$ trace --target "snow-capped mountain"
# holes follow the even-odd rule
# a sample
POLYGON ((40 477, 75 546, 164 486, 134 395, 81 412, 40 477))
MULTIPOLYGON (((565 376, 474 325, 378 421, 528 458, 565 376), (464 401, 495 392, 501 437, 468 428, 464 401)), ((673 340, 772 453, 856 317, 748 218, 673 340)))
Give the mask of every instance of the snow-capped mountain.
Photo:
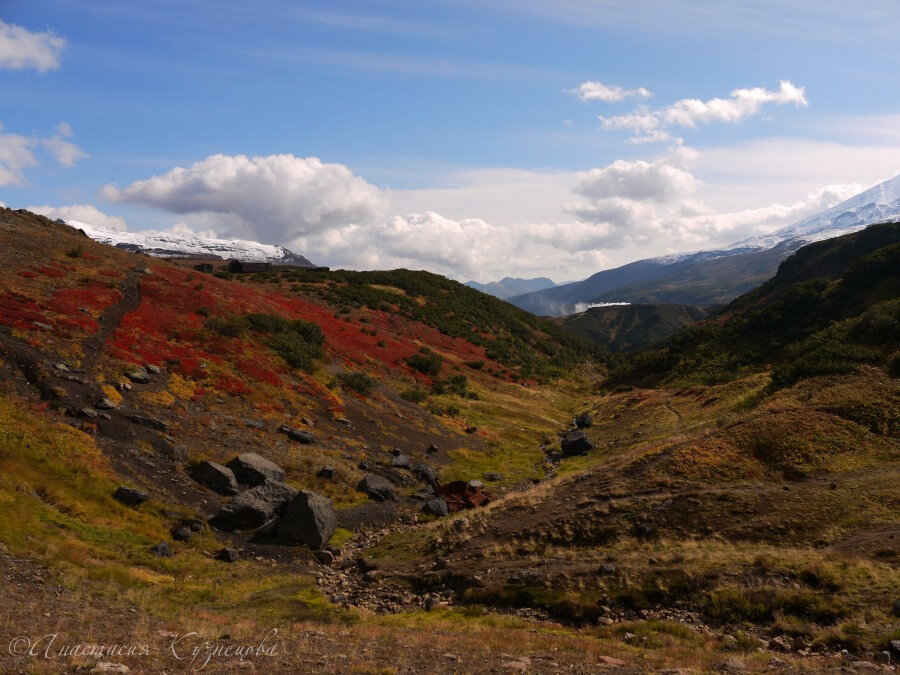
POLYGON ((900 175, 873 187, 827 210, 769 234, 752 237, 730 245, 727 249, 750 248, 770 248, 789 240, 797 240, 809 243, 850 233, 875 223, 900 217, 900 175))
POLYGON ((723 304, 761 284, 773 275, 782 261, 803 245, 851 233, 876 223, 900 219, 900 175, 881 183, 827 210, 771 233, 748 238, 718 249, 671 255, 641 260, 614 269, 601 271, 582 281, 508 298, 509 302, 533 313, 558 316, 574 313, 580 306, 605 302, 668 303, 710 306, 723 304))
POLYGON ((267 262, 279 265, 292 265, 306 267, 315 267, 308 259, 292 252, 280 245, 272 245, 246 240, 228 240, 197 236, 189 233, 163 232, 154 231, 134 232, 101 229, 90 224, 75 220, 66 220, 65 223, 74 228, 83 230, 91 238, 99 242, 160 257, 199 257, 229 259, 236 259, 245 262, 267 262))

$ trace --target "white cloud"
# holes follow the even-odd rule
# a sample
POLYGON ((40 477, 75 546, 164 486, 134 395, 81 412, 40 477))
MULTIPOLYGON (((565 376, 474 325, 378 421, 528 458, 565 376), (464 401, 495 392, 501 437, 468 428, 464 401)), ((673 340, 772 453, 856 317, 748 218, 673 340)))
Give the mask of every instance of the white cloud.
POLYGON ((793 104, 798 107, 809 107, 804 88, 795 86, 790 81, 781 81, 778 91, 771 91, 763 87, 737 89, 731 92, 728 99, 716 98, 705 101, 689 98, 683 99, 655 111, 646 106, 638 106, 632 113, 608 117, 598 116, 602 128, 608 130, 628 130, 633 132, 633 142, 663 141, 671 138, 669 127, 696 128, 700 124, 706 124, 714 122, 737 123, 758 114, 766 104, 784 105, 793 104))
POLYGON ((77 161, 89 157, 82 149, 73 143, 64 139, 60 133, 50 138, 40 139, 40 144, 55 158, 59 165, 68 168, 74 167, 77 161))
MULTIPOLYGON (((25 169, 36 167, 40 164, 34 152, 35 146, 41 146, 51 154, 62 167, 73 167, 76 161, 88 156, 78 147, 63 137, 72 135, 72 127, 62 121, 57 127, 57 134, 51 137, 41 138, 33 136, 28 137, 12 133, 0 133, 0 186, 26 186, 25 169)), ((4 129, 2 123, 0 123, 0 130, 4 129)))
POLYGON ((58 36, 51 32, 32 32, 18 26, 0 20, 0 68, 16 70, 31 68, 41 72, 58 69, 60 65, 60 53, 66 42, 64 38, 58 36))
POLYGON ((269 241, 286 241, 295 237, 318 233, 355 223, 371 222, 386 215, 387 199, 382 191, 354 174, 344 165, 323 163, 317 158, 299 158, 289 154, 249 158, 243 155, 229 156, 220 154, 211 156, 186 168, 177 167, 164 174, 135 182, 123 189, 111 184, 101 189, 101 196, 111 201, 141 203, 181 214, 199 214, 208 223, 216 223, 215 229, 237 235, 269 241))
POLYGON ((619 85, 607 85, 598 81, 584 81, 578 88, 566 90, 569 93, 573 94, 583 101, 593 101, 598 100, 606 102, 619 102, 629 98, 648 98, 652 97, 652 93, 647 89, 643 87, 639 87, 635 89, 626 89, 619 85))
POLYGON ((96 226, 98 229, 123 232, 127 230, 127 223, 123 218, 116 216, 111 216, 88 204, 78 204, 69 206, 53 207, 48 205, 34 206, 26 206, 27 210, 47 217, 51 219, 75 220, 96 226))
POLYGON ((26 168, 38 166, 38 162, 32 150, 34 143, 33 139, 16 134, 0 133, 0 186, 24 186, 26 182, 24 172, 26 168))

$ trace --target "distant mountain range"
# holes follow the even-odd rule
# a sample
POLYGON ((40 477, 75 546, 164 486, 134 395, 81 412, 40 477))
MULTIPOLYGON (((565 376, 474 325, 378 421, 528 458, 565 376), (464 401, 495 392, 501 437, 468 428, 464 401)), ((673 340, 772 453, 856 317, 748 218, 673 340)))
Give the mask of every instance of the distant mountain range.
POLYGON ((506 277, 499 281, 491 282, 484 284, 474 281, 469 281, 464 284, 485 293, 492 295, 501 299, 506 299, 514 296, 543 290, 557 286, 551 279, 545 277, 541 277, 529 279, 506 277))
POLYGON ((77 220, 64 220, 65 224, 84 231, 90 238, 105 244, 158 257, 224 259, 236 259, 245 262, 267 262, 279 265, 290 265, 304 267, 316 267, 307 258, 292 252, 282 246, 265 244, 244 240, 226 240, 179 233, 150 231, 138 232, 107 230, 77 220))
POLYGON ((614 269, 602 271, 584 280, 507 298, 510 303, 539 315, 562 316, 583 310, 587 306, 604 302, 665 303, 708 306, 722 305, 762 284, 774 275, 782 261, 805 244, 854 232, 872 224, 900 217, 900 175, 818 214, 772 233, 743 240, 721 249, 640 260, 614 269))
POLYGON ((698 307, 687 305, 661 304, 628 304, 591 307, 585 311, 555 319, 566 331, 606 347, 612 352, 627 352, 639 350, 667 337, 707 316, 707 312, 698 307))

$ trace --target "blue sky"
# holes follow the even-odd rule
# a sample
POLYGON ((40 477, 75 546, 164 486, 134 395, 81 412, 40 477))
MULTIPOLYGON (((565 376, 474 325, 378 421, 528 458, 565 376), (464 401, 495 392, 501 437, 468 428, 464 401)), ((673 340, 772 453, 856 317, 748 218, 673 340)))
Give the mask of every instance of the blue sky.
POLYGON ((645 256, 714 246, 791 223, 900 171, 900 51, 896 48, 900 11, 891 0, 853 3, 832 0, 779 2, 637 0, 290 2, 4 0, 0 5, 0 86, 0 202, 128 230, 177 228, 288 245, 320 263, 361 268, 407 266, 485 280, 509 274, 570 279, 645 256))

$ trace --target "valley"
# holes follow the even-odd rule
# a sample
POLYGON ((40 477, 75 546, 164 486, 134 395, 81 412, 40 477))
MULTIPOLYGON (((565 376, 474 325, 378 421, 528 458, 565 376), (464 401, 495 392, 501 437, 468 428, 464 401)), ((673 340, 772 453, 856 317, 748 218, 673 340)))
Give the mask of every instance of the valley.
MULTIPOLYGON (((612 350, 491 296, 435 274, 405 270, 358 272, 287 266, 249 273, 207 271, 95 242, 70 227, 24 211, 1 209, 0 226, 0 557, 3 635, 58 633, 65 640, 147 644, 148 655, 103 659, 139 673, 186 667, 172 641, 196 632, 184 645, 208 643, 209 671, 309 672, 771 672, 875 671, 900 657, 900 502, 898 276, 900 224, 878 225, 792 250, 772 278, 711 313, 654 305, 654 316, 672 324, 658 341, 638 306, 590 309, 612 350), (228 520, 254 491, 276 484, 291 492, 257 522, 228 520), (483 506, 444 513, 429 507, 454 480, 495 498, 483 506), (299 489, 329 502, 312 520, 292 520, 299 489), (276 654, 239 658, 227 646, 258 644, 275 629, 276 654), (304 546, 291 531, 324 536, 321 545, 304 546), (256 483, 251 465, 268 475, 256 483), (129 502, 122 487, 141 494, 129 502)), ((2 652, 0 668, 12 672, 101 672, 98 659, 81 655, 38 659, 2 652)))

